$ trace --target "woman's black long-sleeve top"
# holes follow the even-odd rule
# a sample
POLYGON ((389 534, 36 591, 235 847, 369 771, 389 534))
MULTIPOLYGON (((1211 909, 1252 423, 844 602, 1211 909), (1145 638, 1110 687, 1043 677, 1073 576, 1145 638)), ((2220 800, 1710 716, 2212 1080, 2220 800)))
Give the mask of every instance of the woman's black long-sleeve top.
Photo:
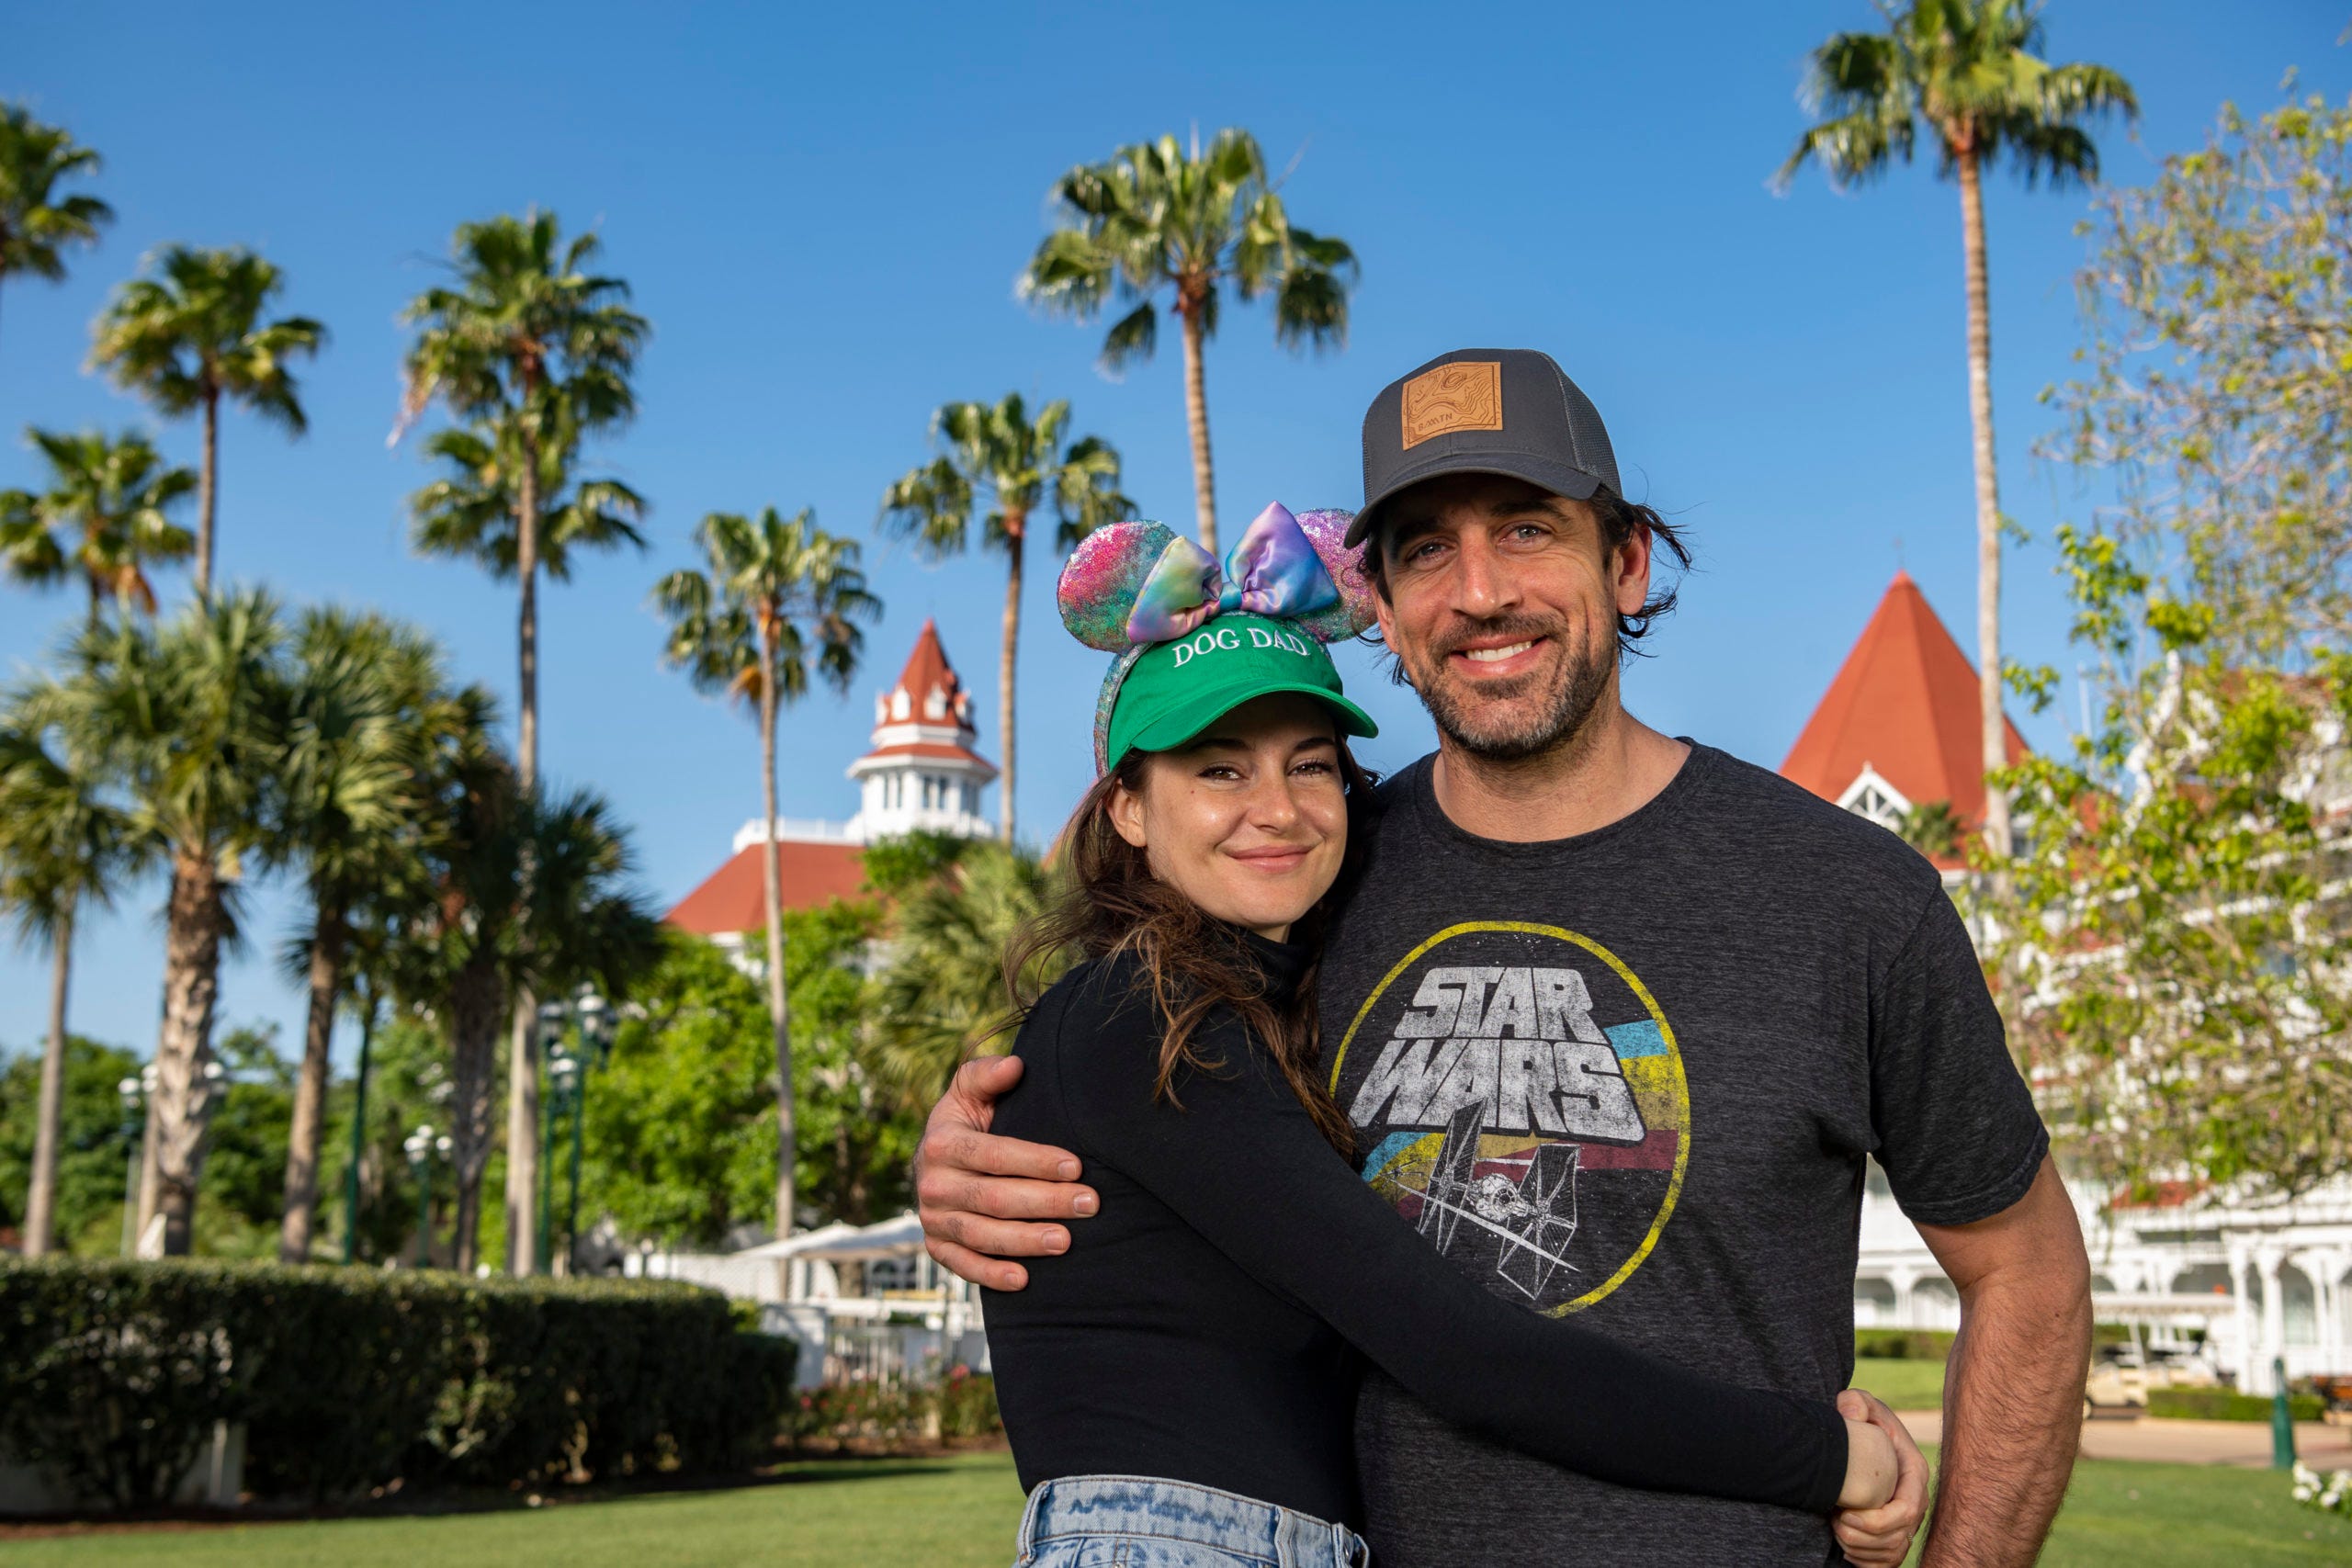
MULTIPOLYGON (((1178 1069, 1179 1109, 1154 1096, 1162 1022, 1132 960, 1082 963, 1041 998, 1018 1036, 1023 1079, 997 1107, 994 1132, 1072 1149, 1102 1199, 1099 1214, 1073 1226, 1069 1252, 1032 1262, 1025 1291, 985 1294, 986 1322, 1001 1408, 1023 1486, 1087 1472, 1160 1477, 1229 1490, 1339 1523, 1357 1517, 1351 1431, 1359 1351, 1446 1419, 1571 1469, 1618 1483, 1832 1511, 1847 1465, 1844 1423, 1830 1404, 1725 1384, 1623 1347, 1577 1323, 1537 1315, 1490 1294, 1444 1259, 1369 1189, 1335 1150, 1238 1019, 1219 1011, 1195 1035, 1196 1054, 1216 1071, 1178 1069)), ((1277 1003, 1287 1002, 1306 967, 1306 951, 1238 932, 1236 962, 1258 964, 1277 1003)))

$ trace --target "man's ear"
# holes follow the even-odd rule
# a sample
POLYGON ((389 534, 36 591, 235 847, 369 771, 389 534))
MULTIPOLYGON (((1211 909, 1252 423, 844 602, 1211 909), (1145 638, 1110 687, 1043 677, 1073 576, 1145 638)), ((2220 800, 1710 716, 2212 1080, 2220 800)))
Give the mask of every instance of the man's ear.
POLYGON ((1130 790, 1123 784, 1114 784, 1107 807, 1111 822, 1122 838, 1132 846, 1140 849, 1148 848, 1143 818, 1143 804, 1139 793, 1130 790))
POLYGON ((1650 574, 1654 553, 1654 537, 1646 525, 1636 524, 1615 551, 1613 580, 1617 608, 1622 615, 1637 615, 1648 599, 1650 574))

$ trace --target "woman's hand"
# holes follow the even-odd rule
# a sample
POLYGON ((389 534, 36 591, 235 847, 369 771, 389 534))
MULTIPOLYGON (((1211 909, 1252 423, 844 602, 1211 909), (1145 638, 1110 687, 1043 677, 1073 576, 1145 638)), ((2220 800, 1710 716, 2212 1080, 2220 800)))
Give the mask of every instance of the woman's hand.
POLYGON ((1903 1562, 1926 1513, 1928 1469, 1924 1457, 1904 1425, 1883 1402, 1860 1390, 1849 1389, 1838 1395, 1838 1407, 1847 1419, 1849 1446, 1847 1485, 1833 1520, 1833 1531, 1849 1562, 1860 1568, 1895 1568, 1903 1562))

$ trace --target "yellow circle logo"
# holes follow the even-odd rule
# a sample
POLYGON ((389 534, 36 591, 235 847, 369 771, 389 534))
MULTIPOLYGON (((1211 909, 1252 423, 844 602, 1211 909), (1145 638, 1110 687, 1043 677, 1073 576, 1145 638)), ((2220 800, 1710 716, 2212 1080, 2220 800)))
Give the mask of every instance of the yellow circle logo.
POLYGON ((1691 1120, 1688 1085, 1674 1032, 1657 1001, 1631 968, 1596 941, 1563 928, 1523 922, 1471 921, 1443 929, 1405 954, 1383 976, 1353 1017, 1331 1063, 1331 1092, 1356 1129, 1364 1178, 1441 1251, 1476 1275, 1487 1271, 1537 1310, 1558 1315, 1586 1307, 1613 1292, 1648 1258, 1676 1208, 1688 1162, 1691 1120))

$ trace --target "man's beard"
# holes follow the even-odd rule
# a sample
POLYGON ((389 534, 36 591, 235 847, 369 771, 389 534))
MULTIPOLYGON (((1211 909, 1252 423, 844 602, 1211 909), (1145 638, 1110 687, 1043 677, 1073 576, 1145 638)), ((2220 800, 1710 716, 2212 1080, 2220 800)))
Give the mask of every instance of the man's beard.
POLYGON ((1483 761, 1515 762, 1547 751, 1573 738, 1586 723, 1609 685, 1613 649, 1596 655, 1577 649, 1570 641, 1568 626, 1555 620, 1506 619, 1471 627, 1462 638, 1514 636, 1548 637, 1562 652, 1558 664, 1502 682, 1480 682, 1475 696, 1445 672, 1451 646, 1435 652, 1436 668, 1413 682, 1442 735, 1483 761), (1532 696, 1533 712, 1518 705, 1532 696))

